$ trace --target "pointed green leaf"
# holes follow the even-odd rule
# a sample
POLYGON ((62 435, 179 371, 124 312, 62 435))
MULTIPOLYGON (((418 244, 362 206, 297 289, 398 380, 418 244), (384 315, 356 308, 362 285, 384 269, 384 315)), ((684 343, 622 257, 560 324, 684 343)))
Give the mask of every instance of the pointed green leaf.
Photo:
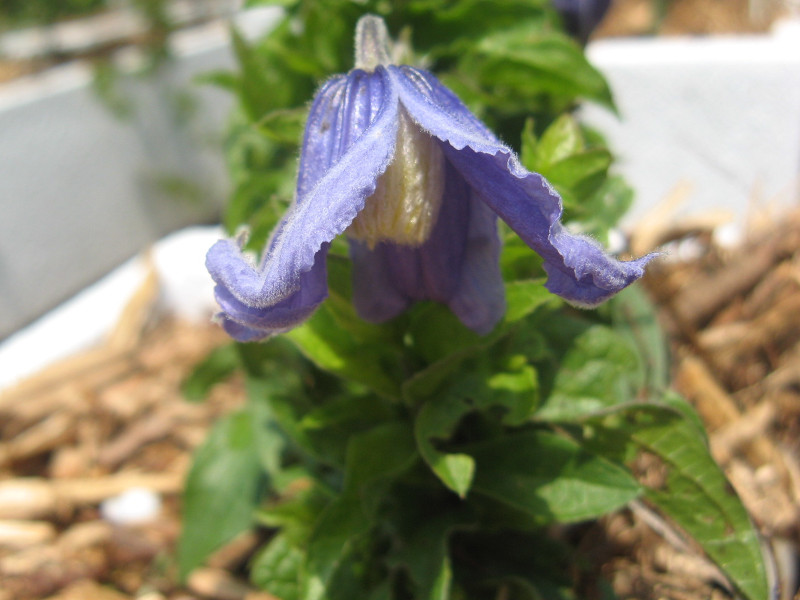
POLYGON ((583 135, 577 122, 570 114, 566 113, 555 120, 544 132, 535 148, 535 167, 537 172, 543 172, 553 165, 583 151, 584 147, 583 135))
POLYGON ((252 417, 247 411, 239 411, 218 422, 205 442, 195 454, 193 463, 186 482, 184 493, 184 527, 178 545, 178 559, 181 579, 203 562, 211 552, 253 524, 255 508, 260 500, 265 480, 256 448, 252 417))
POLYGON ((461 418, 474 408, 457 397, 451 395, 441 398, 437 398, 425 404, 418 414, 415 423, 415 437, 418 449, 423 458, 440 480, 450 489, 460 496, 465 497, 471 485, 475 469, 474 460, 466 454, 448 453, 437 450, 432 440, 437 439, 444 440, 450 437, 461 418))

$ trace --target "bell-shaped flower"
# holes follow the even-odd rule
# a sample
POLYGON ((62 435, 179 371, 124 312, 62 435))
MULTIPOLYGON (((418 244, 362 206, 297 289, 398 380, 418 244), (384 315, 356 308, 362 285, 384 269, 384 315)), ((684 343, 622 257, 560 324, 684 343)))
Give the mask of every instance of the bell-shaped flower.
POLYGON ((274 232, 258 264, 253 264, 241 252, 242 240, 221 240, 208 251, 207 267, 215 281, 222 322, 229 334, 243 342, 290 330, 307 319, 327 296, 326 259, 330 242, 341 233, 348 237, 353 268, 354 305, 361 318, 378 323, 399 315, 415 301, 430 300, 446 304, 464 324, 479 333, 489 333, 505 313, 504 288, 499 265, 501 247, 496 220, 498 216, 543 258, 548 290, 581 307, 594 307, 642 276, 648 257, 624 263, 609 257, 595 240, 568 232, 560 222, 562 203, 556 191, 540 175, 524 170, 514 153, 466 108, 460 100, 428 71, 390 63, 386 27, 378 17, 365 16, 358 22, 356 40, 356 69, 325 82, 313 100, 303 138, 295 201, 274 232))

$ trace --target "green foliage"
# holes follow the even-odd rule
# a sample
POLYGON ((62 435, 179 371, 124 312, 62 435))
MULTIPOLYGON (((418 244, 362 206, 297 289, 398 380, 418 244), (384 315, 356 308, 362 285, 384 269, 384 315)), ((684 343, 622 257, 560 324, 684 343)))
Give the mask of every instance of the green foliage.
POLYGON ((109 4, 108 0, 60 0, 56 3, 52 0, 4 0, 0 17, 0 25, 7 26, 20 26, 49 24, 61 19, 79 16, 103 8, 109 4))
POLYGON ((184 519, 187 524, 181 537, 178 552, 181 577, 185 577, 192 569, 200 564, 215 549, 252 525, 255 509, 261 498, 265 477, 258 460, 255 439, 263 433, 256 428, 252 414, 245 411, 228 416, 218 423, 205 443, 195 454, 194 463, 187 480, 184 495, 184 519))
POLYGON ((579 227, 581 231, 607 242, 608 231, 615 226, 632 202, 633 194, 621 178, 608 174, 613 158, 607 148, 594 146, 587 143, 587 136, 573 116, 564 113, 550 125, 537 140, 533 121, 528 119, 522 134, 521 161, 525 167, 544 176, 557 190, 562 197, 566 219, 579 227))
POLYGON ((264 40, 249 43, 235 30, 231 33, 240 71, 209 73, 202 80, 232 91, 239 106, 229 131, 227 153, 234 189, 225 222, 231 233, 245 222, 251 227, 251 247, 259 249, 292 198, 292 186, 305 109, 317 86, 331 75, 352 69, 353 33, 357 18, 369 12, 383 16, 393 33, 413 43, 416 54, 407 51, 409 63, 425 62, 510 144, 516 147, 521 126, 531 114, 545 125, 583 99, 613 107, 609 90, 601 75, 587 62, 579 46, 560 31, 548 0, 475 0, 446 2, 418 0, 404 2, 329 0, 302 0, 275 2, 253 0, 248 4, 285 6, 286 16, 264 40))
MULTIPOLYGON (((245 411, 221 423, 196 459, 187 489, 187 517, 180 561, 184 572, 236 532, 258 524, 273 531, 251 566, 251 580, 284 600, 528 598, 578 598, 574 576, 594 567, 567 539, 552 536, 550 525, 589 521, 636 500, 648 503, 695 540, 748 600, 766 600, 767 587, 754 528, 711 457, 697 416, 683 400, 667 392, 668 364, 665 345, 648 301, 637 290, 627 290, 597 312, 576 312, 545 290, 540 258, 509 234, 500 263, 506 280, 507 313, 502 323, 486 337, 469 331, 443 306, 424 302, 390 323, 375 326, 359 321, 352 308, 349 264, 336 242, 329 257, 329 299, 304 326, 263 344, 239 345, 217 351, 185 384, 186 393, 195 400, 237 368, 245 372, 250 399, 245 411), (642 452, 661 462, 665 475, 655 489, 635 469, 642 452)), ((321 80, 350 67, 353 26, 365 11, 383 15, 396 36, 414 41, 410 61, 424 60, 508 140, 519 140, 523 165, 544 174, 562 195, 569 225, 603 240, 632 200, 623 180, 609 174, 613 156, 567 112, 581 98, 613 107, 607 86, 576 45, 558 31, 549 4, 543 0, 384 1, 296 0, 273 2, 251 0, 250 5, 281 4, 287 16, 266 39, 251 44, 233 34, 240 72, 213 74, 206 79, 231 90, 238 99, 226 147, 235 190, 226 222, 230 230, 249 222, 252 248, 259 248, 289 202, 305 106, 321 80)))

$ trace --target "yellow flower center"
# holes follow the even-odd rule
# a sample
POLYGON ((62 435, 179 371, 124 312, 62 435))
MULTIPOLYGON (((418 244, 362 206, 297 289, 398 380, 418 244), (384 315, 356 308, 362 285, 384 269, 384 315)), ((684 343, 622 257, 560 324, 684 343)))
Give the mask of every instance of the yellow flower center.
POLYGON ((440 211, 444 189, 444 159, 438 141, 415 124, 401 106, 398 115, 398 129, 394 156, 386 171, 378 178, 376 189, 349 228, 347 233, 352 238, 367 243, 371 250, 378 243, 384 241, 414 247, 422 245, 430 236, 440 211))

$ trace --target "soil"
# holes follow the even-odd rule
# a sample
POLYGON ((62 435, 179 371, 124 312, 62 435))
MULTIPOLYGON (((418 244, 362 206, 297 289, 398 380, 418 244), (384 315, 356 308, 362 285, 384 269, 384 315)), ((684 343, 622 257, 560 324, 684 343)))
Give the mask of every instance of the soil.
MULTIPOLYGON (((183 399, 180 384, 200 359, 227 339, 217 327, 152 319, 158 289, 151 278, 132 301, 107 344, 49 368, 0 397, 0 599, 109 600, 269 599, 273 596, 250 588, 240 573, 259 541, 255 533, 246 534, 218 553, 182 587, 177 584, 173 550, 180 527, 180 491, 192 454, 216 419, 244 402, 243 384, 237 378, 215 387, 207 401, 195 404, 183 399), (144 524, 114 525, 101 518, 100 503, 131 487, 147 487, 160 493, 164 503, 158 518, 144 524)), ((800 544, 800 326, 800 212, 763 231, 755 231, 738 249, 723 249, 713 243, 710 228, 665 227, 663 218, 643 223, 630 243, 636 255, 655 247, 692 245, 696 258, 685 262, 669 256, 652 265, 643 283, 655 302, 672 347, 674 387, 694 404, 708 427, 711 450, 750 512, 778 566, 786 600, 793 598, 797 585, 795 569, 800 544)), ((636 504, 586 527, 580 544, 593 550, 600 572, 610 581, 620 598, 686 600, 731 598, 726 580, 697 549, 686 545, 667 523, 644 504, 636 504)), ((650 475, 646 458, 640 467, 645 477, 650 475)))

